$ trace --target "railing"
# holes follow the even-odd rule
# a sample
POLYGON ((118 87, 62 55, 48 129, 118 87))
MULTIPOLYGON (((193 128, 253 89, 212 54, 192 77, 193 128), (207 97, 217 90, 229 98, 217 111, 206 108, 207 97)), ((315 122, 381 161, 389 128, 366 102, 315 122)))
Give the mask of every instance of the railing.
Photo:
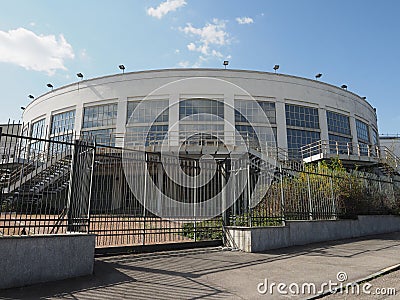
POLYGON ((68 142, 49 140, 24 136, 6 132, 14 132, 13 129, 0 133, 0 140, 1 144, 0 155, 8 158, 0 162, 1 174, 0 197, 0 235, 24 235, 73 232, 88 232, 88 216, 87 212, 88 206, 84 199, 88 200, 91 167, 90 165, 94 150, 93 146, 84 141, 68 142))
POLYGON ((127 131, 126 134, 118 133, 114 135, 116 140, 125 140, 125 146, 161 145, 168 146, 178 146, 182 144, 203 146, 207 145, 212 146, 220 146, 222 143, 227 146, 246 146, 258 148, 263 147, 268 142, 275 139, 274 138, 271 131, 271 136, 266 133, 259 133, 261 134, 247 132, 229 131, 202 131, 198 132, 194 131, 171 131, 167 132, 163 131, 135 132, 131 132, 127 131))
POLYGON ((340 156, 346 155, 350 157, 351 155, 359 157, 357 158, 366 157, 379 157, 380 153, 380 149, 379 146, 373 145, 368 145, 363 143, 359 143, 355 144, 350 142, 341 142, 324 140, 320 140, 313 143, 303 146, 300 151, 303 159, 317 155, 324 154, 322 155, 332 154, 340 156))
POLYGON ((384 139, 386 138, 390 139, 391 138, 400 138, 400 133, 396 133, 390 134, 391 133, 382 134, 382 132, 379 136, 379 137, 384 139))
POLYGON ((389 150, 386 146, 370 145, 362 143, 342 143, 335 141, 320 140, 316 142, 306 145, 301 148, 301 153, 303 161, 307 160, 307 158, 311 159, 320 159, 327 158, 328 155, 333 155, 343 159, 358 159, 362 160, 366 158, 370 158, 379 163, 385 164, 400 174, 400 158, 396 156, 393 152, 389 150))

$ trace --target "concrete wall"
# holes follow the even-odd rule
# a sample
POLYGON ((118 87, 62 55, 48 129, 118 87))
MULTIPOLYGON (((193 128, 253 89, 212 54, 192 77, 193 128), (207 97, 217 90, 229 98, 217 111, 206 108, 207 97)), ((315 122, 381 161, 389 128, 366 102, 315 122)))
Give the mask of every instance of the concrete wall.
POLYGON ((369 216, 359 216, 357 220, 335 220, 313 221, 288 221, 286 226, 268 227, 256 227, 252 228, 246 227, 228 227, 226 231, 227 239, 227 246, 234 247, 246 252, 259 252, 267 250, 307 244, 318 242, 358 237, 391 232, 400 231, 400 216, 390 216, 373 215, 369 216))
POLYGON ((57 280, 92 274, 94 261, 95 235, 79 234, 67 234, 63 235, 20 236, 0 237, 0 252, 3 256, 0 260, 0 289, 23 286, 37 283, 57 280))

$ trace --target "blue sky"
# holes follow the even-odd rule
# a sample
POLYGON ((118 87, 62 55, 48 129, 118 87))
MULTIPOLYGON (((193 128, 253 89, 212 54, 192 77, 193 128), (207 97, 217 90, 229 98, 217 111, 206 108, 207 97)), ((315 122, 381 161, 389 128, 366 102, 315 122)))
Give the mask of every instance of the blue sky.
POLYGON ((346 84, 349 90, 363 96, 377 109, 380 133, 400 133, 400 99, 398 90, 400 83, 400 1, 394 0, 373 1, 369 0, 318 0, 241 1, 191 0, 152 0, 146 1, 114 0, 56 1, 46 0, 2 1, 0 13, 0 70, 1 100, 0 122, 7 122, 9 118, 18 120, 21 116, 21 107, 29 103, 28 94, 38 96, 48 91, 46 84, 51 83, 56 87, 75 82, 77 72, 82 72, 86 78, 119 73, 118 64, 125 64, 127 72, 140 70, 181 67, 204 67, 221 68, 223 60, 228 59, 230 63, 229 68, 271 71, 274 64, 279 64, 281 73, 311 78, 318 73, 323 73, 321 80, 334 85, 346 84))

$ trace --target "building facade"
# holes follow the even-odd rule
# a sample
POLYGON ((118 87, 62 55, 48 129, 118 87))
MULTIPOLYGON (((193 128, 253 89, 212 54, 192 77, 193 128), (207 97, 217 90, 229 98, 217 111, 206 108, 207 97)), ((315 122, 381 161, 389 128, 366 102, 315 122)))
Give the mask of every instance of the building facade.
POLYGON ((381 135, 380 138, 380 144, 385 147, 395 155, 398 157, 400 157, 400 134, 389 134, 387 135, 381 135))
POLYGON ((167 136, 169 145, 178 145, 199 133, 204 139, 221 141, 226 144, 235 144, 238 132, 244 140, 255 135, 262 136, 262 142, 285 150, 293 157, 298 157, 302 146, 322 140, 342 145, 348 144, 361 145, 361 152, 365 151, 362 146, 379 145, 376 111, 364 98, 342 88, 319 81, 287 75, 254 71, 215 69, 168 69, 127 73, 84 80, 55 89, 33 100, 23 112, 24 131, 35 137, 45 137, 53 139, 70 139, 73 131, 82 136, 91 135, 96 137, 97 143, 121 146, 128 140, 148 145, 167 136), (260 111, 264 114, 260 118, 260 111))

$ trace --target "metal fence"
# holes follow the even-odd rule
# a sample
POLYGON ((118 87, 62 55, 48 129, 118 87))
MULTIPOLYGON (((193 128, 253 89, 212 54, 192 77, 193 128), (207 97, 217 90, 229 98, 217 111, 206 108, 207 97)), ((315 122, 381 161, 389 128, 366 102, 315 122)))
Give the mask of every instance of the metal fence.
POLYGON ((235 204, 230 212, 230 225, 243 226, 264 226, 283 225, 286 220, 319 220, 353 218, 363 214, 400 214, 400 181, 398 177, 379 176, 375 174, 353 170, 349 171, 344 169, 335 170, 326 166, 316 165, 307 165, 300 169, 281 167, 277 169, 266 193, 260 199, 252 199, 258 204, 253 207, 247 203, 235 209, 235 204))
POLYGON ((96 234, 97 247, 130 246, 193 242, 222 239, 224 226, 271 226, 282 225, 287 220, 310 220, 352 218, 359 214, 400 214, 400 180, 397 176, 386 177, 358 171, 348 172, 343 167, 320 165, 306 165, 290 162, 285 156, 275 164, 268 163, 253 151, 245 159, 220 157, 200 160, 189 156, 154 153, 93 144, 89 141, 75 140, 73 135, 52 139, 24 136, 12 126, 0 133, 1 176, 0 211, 0 235, 25 235, 74 232, 87 232, 96 234), (211 205, 206 201, 221 193, 221 201, 211 205), (185 210, 186 205, 192 205, 193 210, 185 210))
POLYGON ((20 127, 18 123, 7 127, 4 131, 0 132, 0 153, 1 157, 0 170, 0 235, 24 235, 75 232, 87 232, 89 219, 88 210, 88 202, 90 195, 91 166, 94 156, 94 147, 87 142, 78 140, 73 143, 68 141, 56 140, 49 140, 20 135, 14 127, 20 127))
POLYGON ((182 168, 187 174, 194 174, 199 171, 195 160, 188 158, 167 157, 167 162, 162 164, 160 155, 132 150, 102 146, 97 146, 96 158, 94 166, 90 224, 89 232, 97 235, 97 246, 101 247, 114 246, 158 244, 162 243, 193 242, 218 239, 222 239, 222 216, 218 215, 210 219, 196 220, 194 211, 188 214, 181 213, 179 206, 162 207, 166 197, 171 197, 187 203, 201 200, 203 195, 209 196, 217 192, 220 187, 217 182, 221 175, 221 169, 217 170, 215 180, 202 188, 197 189, 185 187, 185 183, 178 185, 166 176, 182 168), (159 217, 155 212, 162 209, 164 217, 159 217), (149 185, 146 176, 150 176, 154 185, 149 185), (135 195, 132 191, 136 191, 135 195))

